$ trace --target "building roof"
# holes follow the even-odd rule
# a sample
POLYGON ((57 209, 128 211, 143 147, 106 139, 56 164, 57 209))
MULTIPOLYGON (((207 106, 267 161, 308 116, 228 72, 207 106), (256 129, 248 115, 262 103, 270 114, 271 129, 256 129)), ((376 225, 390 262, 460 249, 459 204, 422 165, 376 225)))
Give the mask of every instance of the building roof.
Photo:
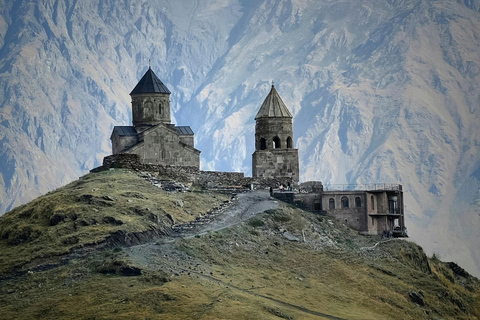
POLYGON ((161 93, 168 94, 172 93, 168 89, 156 75, 149 66, 149 68, 147 71, 129 95, 147 93, 161 93))
POLYGON ((136 136, 137 134, 135 127, 131 126, 115 126, 113 130, 112 135, 117 134, 115 135, 122 136, 136 136))
POLYGON ((175 129, 179 134, 184 135, 193 135, 194 133, 190 127, 188 126, 176 126, 175 129))
POLYGON ((283 118, 281 117, 289 118, 293 118, 292 114, 289 111, 285 104, 282 100, 275 88, 273 84, 271 90, 265 99, 262 105, 255 118, 255 120, 266 117, 283 118))

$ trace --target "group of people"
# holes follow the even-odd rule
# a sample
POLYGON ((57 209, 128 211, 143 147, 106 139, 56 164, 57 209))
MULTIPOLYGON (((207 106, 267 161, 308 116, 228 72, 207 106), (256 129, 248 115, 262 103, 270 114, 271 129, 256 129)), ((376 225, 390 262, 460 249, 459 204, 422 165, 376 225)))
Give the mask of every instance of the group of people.
MULTIPOLYGON (((288 191, 293 191, 293 190, 292 186, 290 182, 289 181, 286 187, 282 184, 281 183, 279 189, 281 192, 288 191)), ((270 192, 271 197, 273 194, 273 189, 271 186, 269 190, 270 192)))

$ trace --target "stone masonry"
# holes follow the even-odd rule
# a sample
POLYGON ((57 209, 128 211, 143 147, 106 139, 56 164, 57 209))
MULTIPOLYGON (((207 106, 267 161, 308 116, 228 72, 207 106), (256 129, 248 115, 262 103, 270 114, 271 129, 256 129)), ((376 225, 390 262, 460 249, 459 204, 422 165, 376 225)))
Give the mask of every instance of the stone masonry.
POLYGON ((298 149, 294 149, 293 140, 293 128, 292 121, 293 117, 284 103, 273 85, 271 90, 263 103, 255 118, 256 122, 255 135, 255 151, 252 156, 252 171, 253 177, 264 178, 273 178, 296 184, 299 182, 299 172, 298 149))
POLYGON ((150 67, 130 94, 132 99, 133 126, 115 126, 111 136, 113 154, 137 154, 142 163, 170 166, 200 167, 200 151, 194 148, 194 134, 190 127, 171 124, 170 91, 153 72, 150 67))

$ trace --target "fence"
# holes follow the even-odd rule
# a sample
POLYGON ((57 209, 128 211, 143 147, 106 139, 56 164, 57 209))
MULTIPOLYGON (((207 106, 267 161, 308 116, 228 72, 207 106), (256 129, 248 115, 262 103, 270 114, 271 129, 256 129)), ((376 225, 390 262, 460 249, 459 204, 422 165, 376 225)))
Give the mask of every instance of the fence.
POLYGON ((395 191, 402 191, 402 184, 392 184, 380 183, 378 184, 335 184, 323 185, 323 190, 326 191, 368 191, 375 190, 382 191, 380 190, 395 191))

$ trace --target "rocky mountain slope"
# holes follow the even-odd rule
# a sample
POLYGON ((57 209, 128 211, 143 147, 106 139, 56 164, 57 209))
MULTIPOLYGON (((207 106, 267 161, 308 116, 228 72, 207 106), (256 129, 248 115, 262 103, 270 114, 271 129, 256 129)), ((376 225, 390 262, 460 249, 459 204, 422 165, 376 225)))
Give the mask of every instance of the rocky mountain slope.
POLYGON ((361 236, 333 218, 316 215, 270 199, 267 191, 245 192, 233 197, 171 181, 164 177, 118 169, 85 175, 79 180, 39 198, 0 217, 0 310, 2 317, 10 319, 86 319, 91 318, 114 319, 280 319, 477 319, 480 315, 480 281, 455 263, 444 263, 436 257, 428 258, 419 245, 403 240, 361 236))
POLYGON ((430 254, 435 252, 447 259, 459 262, 475 275, 480 275, 480 214, 480 139, 479 135, 480 75, 480 2, 476 0, 463 1, 391 0, 387 1, 231 0, 166 1, 52 0, 34 1, 16 0, 0 3, 0 212, 5 211, 72 180, 99 164, 103 156, 110 153, 109 137, 113 125, 130 124, 129 93, 152 60, 152 67, 172 92, 172 109, 178 125, 190 125, 196 133, 198 147, 202 152, 202 166, 209 169, 250 171, 255 115, 273 80, 280 94, 294 115, 295 142, 299 149, 302 181, 317 179, 327 184, 400 182, 406 191, 407 221, 411 237, 423 245, 430 254))

